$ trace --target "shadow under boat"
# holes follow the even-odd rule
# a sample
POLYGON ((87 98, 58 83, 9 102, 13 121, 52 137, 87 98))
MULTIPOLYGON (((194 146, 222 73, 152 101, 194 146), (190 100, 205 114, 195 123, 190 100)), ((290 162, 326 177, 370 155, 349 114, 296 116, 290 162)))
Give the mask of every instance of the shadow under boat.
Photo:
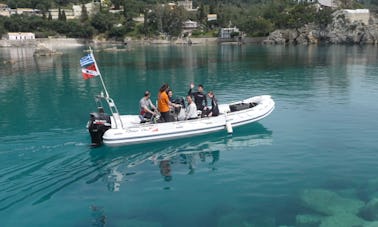
POLYGON ((244 147, 253 147, 272 144, 272 136, 273 132, 264 127, 261 123, 257 122, 249 125, 242 126, 231 136, 223 132, 218 132, 213 134, 176 141, 166 141, 153 144, 138 144, 125 147, 104 147, 93 149, 89 152, 92 163, 98 167, 98 174, 87 181, 88 185, 101 179, 106 182, 109 191, 119 191, 123 181, 135 174, 139 166, 146 163, 150 163, 160 169, 160 174, 165 181, 172 181, 171 169, 182 165, 186 165, 188 174, 194 174, 194 162, 206 163, 207 168, 215 168, 217 162, 221 157, 220 153, 237 148, 244 147))

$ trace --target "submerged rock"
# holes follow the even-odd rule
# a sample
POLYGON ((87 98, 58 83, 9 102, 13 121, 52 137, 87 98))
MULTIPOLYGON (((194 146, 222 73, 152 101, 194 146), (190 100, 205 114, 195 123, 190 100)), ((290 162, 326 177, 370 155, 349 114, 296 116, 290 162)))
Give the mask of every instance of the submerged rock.
POLYGON ((296 216, 296 227, 318 227, 320 223, 321 223, 324 218, 324 217, 319 215, 305 214, 301 214, 296 216))
POLYGON ((218 221, 217 226, 220 227, 227 227, 231 226, 236 227, 254 227, 252 224, 247 221, 246 222, 246 217, 240 214, 236 213, 231 213, 221 217, 218 221))
POLYGON ((337 215, 331 216, 324 218, 324 219, 319 226, 320 227, 334 227, 338 226, 343 227, 355 227, 364 226, 365 222, 364 220, 352 214, 348 213, 338 213, 337 215))
POLYGON ((360 213, 360 216, 369 221, 378 221, 378 198, 375 198, 371 200, 366 204, 366 206, 361 209, 359 215, 360 213))
POLYGON ((157 222, 146 221, 142 220, 134 219, 130 219, 128 220, 123 220, 116 223, 115 222, 116 226, 120 226, 135 227, 139 227, 143 226, 144 227, 162 227, 163 225, 161 223, 157 222))
POLYGON ((63 53, 58 51, 57 51, 51 48, 50 48, 43 44, 39 44, 35 50, 34 52, 34 56, 44 56, 59 55, 63 53))
POLYGON ((375 222, 368 222, 363 225, 363 227, 378 227, 378 221, 373 221, 375 222))
POLYGON ((304 206, 312 210, 325 215, 348 214, 352 214, 356 215, 360 209, 364 206, 364 202, 356 199, 344 198, 335 193, 334 192, 322 189, 308 189, 301 192, 300 199, 304 206))

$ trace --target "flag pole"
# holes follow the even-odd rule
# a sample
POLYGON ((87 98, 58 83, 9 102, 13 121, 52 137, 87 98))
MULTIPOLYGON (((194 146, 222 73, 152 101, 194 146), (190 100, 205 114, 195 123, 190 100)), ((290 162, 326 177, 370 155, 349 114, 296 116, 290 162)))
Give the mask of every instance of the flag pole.
POLYGON ((96 69, 98 73, 103 87, 105 92, 106 98, 109 98, 109 95, 104 82, 101 74, 100 71, 99 67, 97 65, 95 58, 93 54, 93 52, 90 46, 89 45, 90 54, 94 62, 96 69))

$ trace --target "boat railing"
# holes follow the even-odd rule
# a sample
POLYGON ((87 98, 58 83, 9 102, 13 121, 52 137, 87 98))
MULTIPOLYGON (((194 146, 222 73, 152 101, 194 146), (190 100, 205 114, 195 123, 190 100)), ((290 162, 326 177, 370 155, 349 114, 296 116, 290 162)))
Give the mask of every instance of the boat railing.
POLYGON ((112 116, 113 116, 114 121, 116 129, 117 128, 122 128, 124 127, 117 107, 113 99, 107 96, 104 96, 103 92, 101 92, 99 96, 98 94, 96 97, 99 101, 103 99, 104 100, 107 102, 108 106, 112 116))

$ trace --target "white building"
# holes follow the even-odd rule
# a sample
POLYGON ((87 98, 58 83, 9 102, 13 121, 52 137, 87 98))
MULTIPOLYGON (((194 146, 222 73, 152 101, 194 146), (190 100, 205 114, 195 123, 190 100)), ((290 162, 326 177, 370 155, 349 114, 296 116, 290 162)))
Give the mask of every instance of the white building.
POLYGON ((207 17, 207 21, 216 21, 217 19, 217 14, 208 14, 207 17))
MULTIPOLYGON (((61 13, 64 10, 66 17, 66 19, 78 19, 81 17, 82 11, 82 7, 84 7, 80 4, 81 5, 74 5, 73 4, 72 9, 61 9, 61 13)), ((83 5, 86 9, 89 16, 95 15, 95 14, 99 12, 100 7, 99 2, 94 1, 83 5)), ((49 11, 52 17, 52 19, 58 19, 59 15, 59 9, 55 8, 57 9, 50 9, 49 11)))
POLYGON ((195 21, 188 20, 184 22, 183 21, 183 25, 182 28, 185 29, 196 29, 198 27, 198 23, 195 21))
POLYGON ((231 27, 227 28, 221 28, 219 36, 220 39, 229 39, 233 38, 232 35, 234 33, 238 33, 240 32, 238 28, 234 27, 231 27))
POLYGON ((193 9, 193 2, 190 0, 186 0, 182 1, 178 1, 177 3, 177 6, 182 6, 185 10, 190 11, 197 11, 197 9, 193 9))
POLYGON ((369 24, 370 14, 370 13, 369 9, 356 9, 354 10, 343 10, 344 13, 346 18, 351 22, 359 21, 367 25, 369 24))
MULTIPOLYGON (((99 12, 100 6, 99 2, 93 2, 95 1, 88 3, 84 5, 87 11, 89 16, 93 15, 99 12)), ((80 18, 81 17, 82 9, 82 5, 73 5, 73 9, 74 15, 76 18, 80 18)))
POLYGON ((35 39, 35 35, 34 33, 20 32, 10 32, 5 35, 5 37, 6 39, 11 40, 33 40, 35 39))
POLYGON ((339 3, 339 0, 296 0, 298 4, 299 3, 305 2, 308 3, 318 3, 322 6, 325 6, 334 8, 338 7, 339 3))

